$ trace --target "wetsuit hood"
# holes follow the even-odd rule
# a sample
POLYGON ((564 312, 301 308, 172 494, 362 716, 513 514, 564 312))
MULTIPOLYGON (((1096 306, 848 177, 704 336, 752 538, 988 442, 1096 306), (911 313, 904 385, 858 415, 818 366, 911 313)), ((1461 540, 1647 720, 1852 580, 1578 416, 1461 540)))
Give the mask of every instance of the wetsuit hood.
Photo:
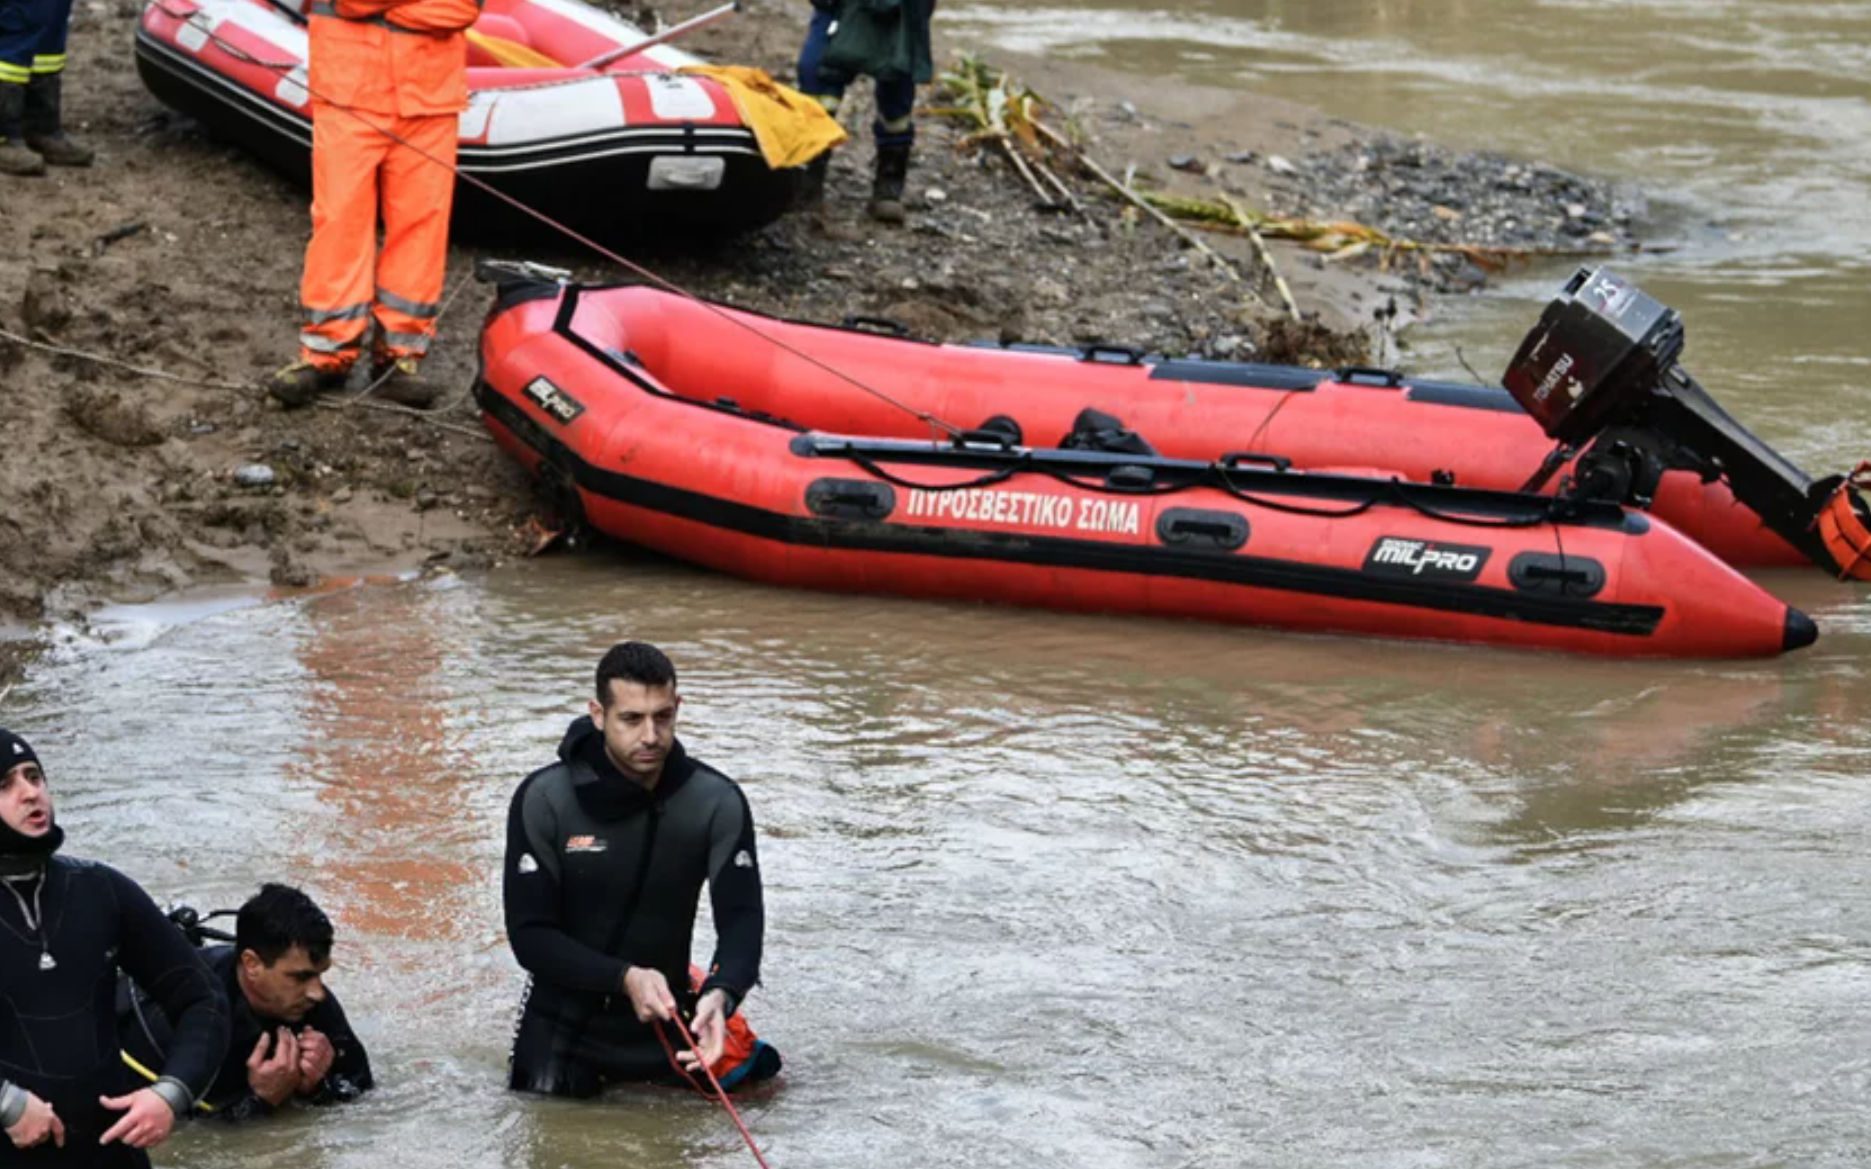
POLYGON ((588 814, 606 820, 620 819, 667 801, 688 779, 694 768, 679 740, 674 741, 655 789, 647 790, 615 766, 606 752, 602 735, 589 716, 581 716, 571 723, 559 747, 558 758, 573 770, 575 797, 588 814))
POLYGON ((0 876, 22 876, 42 869, 47 860, 63 844, 64 836, 63 829, 54 822, 47 832, 37 837, 27 836, 0 821, 0 876))

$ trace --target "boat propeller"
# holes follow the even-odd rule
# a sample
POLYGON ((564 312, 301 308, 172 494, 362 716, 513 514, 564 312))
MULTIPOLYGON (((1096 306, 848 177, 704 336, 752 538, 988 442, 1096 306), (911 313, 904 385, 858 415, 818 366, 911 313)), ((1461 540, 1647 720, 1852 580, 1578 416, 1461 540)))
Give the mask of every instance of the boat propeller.
POLYGON ((1764 523, 1819 565, 1845 578, 1871 580, 1871 513, 1865 498, 1871 487, 1871 462, 1848 474, 1813 479, 1731 417, 1679 363, 1686 335, 1681 316, 1608 269, 1580 268, 1550 303, 1507 367, 1503 385, 1559 445, 1527 484, 1535 489, 1577 454, 1562 495, 1644 507, 1651 503, 1665 470, 1688 470, 1710 482, 1726 478, 1736 497, 1760 515, 1764 523))

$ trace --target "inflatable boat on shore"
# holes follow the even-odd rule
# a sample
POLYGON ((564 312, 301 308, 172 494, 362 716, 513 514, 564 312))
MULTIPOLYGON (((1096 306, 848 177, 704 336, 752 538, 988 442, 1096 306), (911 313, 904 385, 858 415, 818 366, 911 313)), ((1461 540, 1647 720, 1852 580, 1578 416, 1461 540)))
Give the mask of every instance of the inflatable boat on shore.
MULTIPOLYGON (((469 45, 470 106, 460 118, 459 170, 599 242, 628 242, 647 233, 725 234, 757 227, 782 215, 794 197, 794 171, 770 169, 727 89, 713 78, 679 72, 701 61, 664 44, 590 68, 578 66, 647 40, 638 28, 577 0, 487 0, 469 45)), ((302 0, 149 0, 137 27, 135 52, 139 75, 153 95, 302 183, 309 184, 311 127, 302 0)), ((457 184, 456 231, 479 239, 537 238, 545 234, 543 224, 465 180, 457 184)))
MULTIPOLYGON (((788 415, 802 397, 815 402, 812 426, 839 433, 906 438, 928 436, 928 426, 889 400, 855 391, 847 380, 889 389, 890 399, 966 425, 999 413, 1037 442, 1067 434, 1077 414, 1088 406, 1116 416, 1164 455, 1205 460, 1228 450, 1269 453, 1299 468, 1357 467, 1420 481, 1500 491, 1519 491, 1539 470, 1556 445, 1505 389, 1403 378, 1391 371, 1352 369, 1335 372, 1288 366, 1164 358, 1109 344, 1080 348, 935 345, 910 339, 888 320, 855 318, 842 328, 778 321, 644 288, 608 298, 627 310, 632 333, 659 339, 634 346, 645 355, 656 345, 662 371, 681 385, 732 386, 734 399, 746 410, 788 415), (730 321, 730 317, 824 363, 823 368, 792 358, 730 321)), ((1648 509, 1731 564, 1746 567, 1805 564, 1807 559, 1738 500, 1725 482, 1685 470, 1667 470, 1648 509)), ((1543 485, 1553 492, 1569 468, 1564 466, 1543 485)))
MULTIPOLYGON (((1714 657, 1766 656, 1809 645, 1818 634, 1810 619, 1776 599, 1665 521, 1613 504, 1409 480, 1390 466, 1302 470, 1218 426, 1160 441, 1154 425, 1168 419, 1110 391, 1112 376, 1148 381, 1138 362, 912 343, 851 330, 788 324, 639 287, 583 287, 508 272, 483 333, 477 399, 493 437, 581 520, 611 536, 746 578, 786 585, 1229 621, 1304 631, 1434 639, 1608 655, 1714 657), (938 417, 970 428, 928 438, 938 417), (1077 415, 1065 406, 1077 377, 1077 415)), ((1238 386, 1191 379, 1178 392, 1219 395, 1238 386)), ((1368 390, 1355 379, 1329 383, 1346 395, 1368 390)))

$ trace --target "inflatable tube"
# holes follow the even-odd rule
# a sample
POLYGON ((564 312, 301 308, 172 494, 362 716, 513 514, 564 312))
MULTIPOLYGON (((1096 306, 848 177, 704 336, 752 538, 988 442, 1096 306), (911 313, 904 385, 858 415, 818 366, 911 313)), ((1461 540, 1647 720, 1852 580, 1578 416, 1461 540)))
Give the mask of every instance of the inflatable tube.
MULTIPOLYGON (((693 304, 642 289, 508 284, 484 326, 477 398, 495 440, 602 532, 712 568, 775 584, 1229 621, 1308 631, 1435 639, 1609 655, 1725 657, 1771 655, 1811 643, 1814 625, 1664 522, 1622 508, 1366 475, 1308 473, 1254 457, 1211 453, 1197 460, 1113 451, 1024 447, 986 429, 959 443, 901 437, 924 425, 908 419, 860 430, 849 422, 903 413, 693 304)), ((1090 388, 1116 370, 1063 357, 920 345, 761 320, 841 368, 858 363, 894 392, 949 418, 1008 413, 1034 429, 1052 420, 1028 394, 1076 372, 1088 380, 1080 403, 1115 401, 1090 388)))
MULTIPOLYGON (((794 172, 770 170, 729 94, 711 78, 677 74, 699 60, 664 44, 622 58, 601 68, 502 66, 486 46, 505 46, 510 56, 577 63, 645 39, 636 27, 576 0, 488 0, 470 46, 470 104, 460 117, 459 169, 601 243, 624 243, 666 231, 718 234, 755 228, 783 214, 793 197, 794 172)), ((150 0, 139 21, 135 49, 139 74, 153 95, 295 179, 309 185, 311 122, 305 67, 307 36, 295 2, 262 0, 150 0)), ((536 220, 466 181, 457 184, 456 233, 483 240, 541 238, 548 230, 536 220)))
MULTIPOLYGON (((927 438, 930 429, 909 414, 736 327, 726 314, 901 402, 964 427, 998 413, 1012 418, 1035 446, 1056 442, 1086 406, 1114 415, 1165 455, 1206 460, 1229 451, 1268 453, 1300 467, 1384 467, 1408 479, 1503 491, 1518 491, 1540 467, 1554 445, 1504 389, 1411 379, 1377 370, 1324 371, 1284 366, 1164 358, 1114 346, 1079 349, 935 345, 876 332, 890 323, 854 320, 860 329, 775 321, 642 287, 606 294, 606 302, 632 322, 632 347, 674 386, 736 386, 736 400, 746 409, 784 414, 802 397, 818 403, 809 425, 842 433, 927 438)), ((1725 484, 1669 471, 1649 510, 1736 567, 1803 565, 1809 562, 1740 503, 1725 484)), ((1553 491, 1562 475, 1555 473, 1544 490, 1553 491)))

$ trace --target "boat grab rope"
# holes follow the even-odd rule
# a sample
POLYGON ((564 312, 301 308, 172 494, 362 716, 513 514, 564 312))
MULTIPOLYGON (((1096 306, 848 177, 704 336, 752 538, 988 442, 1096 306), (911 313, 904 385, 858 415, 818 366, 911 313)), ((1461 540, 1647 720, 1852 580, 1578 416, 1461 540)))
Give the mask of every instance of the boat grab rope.
POLYGON ((1273 511, 1322 518, 1351 518, 1365 513, 1377 504, 1379 496, 1375 493, 1362 502, 1345 509, 1312 508, 1297 504, 1275 502, 1238 488, 1229 477, 1226 467, 1218 462, 1213 465, 1217 481, 1224 492, 1237 500, 1273 511))
POLYGON ((747 1146, 762 1169, 771 1169, 744 1122, 721 1085, 713 1070, 702 1057, 698 1044, 679 1014, 672 1014, 671 1019, 705 1076, 712 1092, 704 1091, 691 1072, 682 1065, 659 1020, 654 1023, 653 1029, 672 1067, 693 1087, 704 1095, 710 1095, 720 1103, 734 1122, 747 1146))
POLYGON ((848 458, 855 464, 882 481, 910 490, 935 493, 976 489, 996 485, 1009 479, 1026 468, 1018 464, 990 472, 974 480, 943 484, 928 484, 911 481, 886 470, 870 458, 855 454, 847 454, 848 458))
POLYGON ((1431 507, 1402 489, 1405 481, 1393 478, 1389 481, 1399 499, 1428 518, 1463 526, 1513 529, 1535 527, 1551 522, 1556 524, 1563 515, 1568 501, 1555 497, 1539 497, 1547 501, 1538 513, 1522 517, 1503 517, 1496 519, 1462 515, 1431 507))
POLYGON ((1488 517, 1454 512, 1431 506, 1416 497, 1407 481, 1397 477, 1368 480, 1374 488, 1369 497, 1345 508, 1323 508, 1272 499, 1240 487, 1229 477, 1228 468, 1219 461, 1208 466, 1203 476, 1179 483, 1157 484, 1146 487, 1116 486, 1106 481, 1091 480, 1033 462, 1028 453, 1015 456, 1010 464, 970 480, 947 483, 918 482, 884 468, 875 458, 847 450, 842 456, 880 481, 912 491, 939 493, 972 490, 998 485, 1023 472, 1043 474, 1063 484, 1092 493, 1133 497, 1167 496, 1213 486, 1241 502, 1275 512, 1327 519, 1354 518, 1387 501, 1402 505, 1430 519, 1459 526, 1494 529, 1524 529, 1553 523, 1556 530, 1566 516, 1567 500, 1543 497, 1543 505, 1523 516, 1488 517))
MULTIPOLYGON (((919 409, 787 342, 647 268, 615 252, 456 165, 444 161, 358 111, 329 100, 311 88, 307 80, 292 79, 312 99, 348 115, 379 134, 452 173, 459 181, 464 181, 658 287, 692 301, 718 317, 831 376, 898 409, 953 439, 962 437, 964 430, 927 410, 919 409)), ((195 28, 231 58, 287 75, 299 70, 300 62, 278 62, 260 58, 220 36, 217 30, 195 20, 196 12, 183 12, 167 6, 160 0, 153 0, 150 6, 195 28)))
POLYGON ((1407 481, 1395 476, 1380 481, 1387 489, 1348 509, 1320 509, 1297 504, 1277 502, 1238 488, 1228 477, 1226 468, 1217 462, 1214 466, 1218 483, 1227 494, 1246 503, 1279 512, 1325 518, 1351 518, 1368 511, 1387 497, 1431 519, 1456 525, 1486 528, 1515 529, 1533 527, 1554 521, 1555 508, 1549 504, 1537 513, 1522 517, 1489 518, 1446 511, 1432 507, 1418 499, 1409 490, 1407 481))

